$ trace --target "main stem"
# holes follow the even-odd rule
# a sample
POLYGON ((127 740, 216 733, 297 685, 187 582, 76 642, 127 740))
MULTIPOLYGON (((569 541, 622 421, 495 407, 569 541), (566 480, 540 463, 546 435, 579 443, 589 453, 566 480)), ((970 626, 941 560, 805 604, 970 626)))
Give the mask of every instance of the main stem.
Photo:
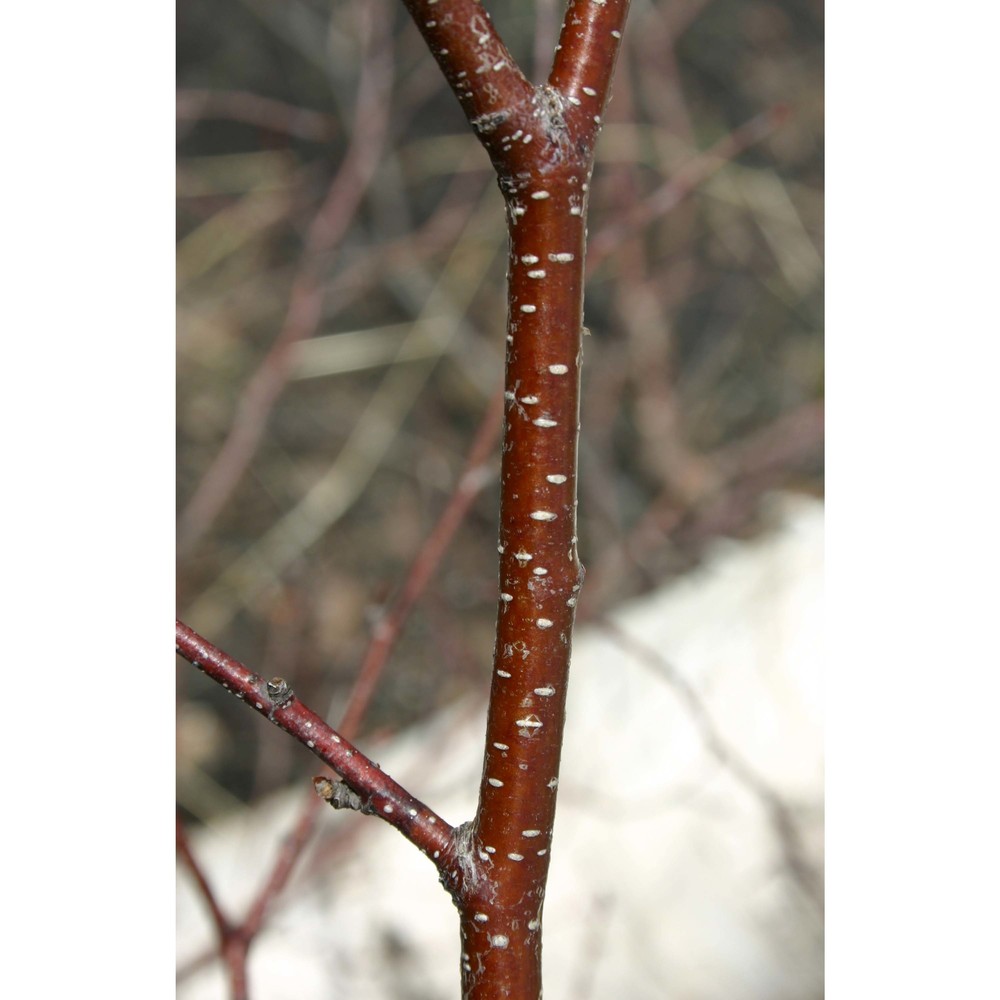
POLYGON ((555 810, 573 622, 583 574, 576 546, 576 482, 581 342, 586 170, 570 164, 507 199, 510 239, 505 428, 501 475, 500 596, 483 776, 473 842, 488 875, 489 889, 461 905, 466 996, 537 997, 541 989, 541 918, 555 810), (476 990, 480 979, 490 984, 484 994, 476 990), (495 991, 500 982, 508 987, 508 993, 495 991))
POLYGON ((463 877, 451 883, 461 917, 463 996, 469 1000, 532 999, 541 996, 541 923, 554 820, 574 616, 584 572, 577 554, 576 496, 587 196, 594 151, 629 0, 570 0, 548 83, 534 88, 524 77, 480 5, 472 0, 404 0, 493 162, 506 206, 509 240, 505 423, 501 478, 499 607, 482 782, 476 818, 455 837, 463 877))

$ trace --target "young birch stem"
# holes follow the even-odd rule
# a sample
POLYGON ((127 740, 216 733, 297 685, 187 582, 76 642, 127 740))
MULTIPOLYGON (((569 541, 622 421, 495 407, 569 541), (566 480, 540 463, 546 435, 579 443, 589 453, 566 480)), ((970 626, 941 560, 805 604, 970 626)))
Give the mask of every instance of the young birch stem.
POLYGON ((629 0, 570 0, 548 83, 534 88, 517 66, 476 0, 404 0, 494 165, 506 205, 509 245, 505 431, 501 472, 500 597, 484 766, 478 809, 465 849, 479 874, 466 880, 457 900, 461 916, 463 997, 473 1000, 541 996, 541 917, 555 807, 574 614, 583 574, 576 547, 577 450, 587 197, 595 147, 629 0))

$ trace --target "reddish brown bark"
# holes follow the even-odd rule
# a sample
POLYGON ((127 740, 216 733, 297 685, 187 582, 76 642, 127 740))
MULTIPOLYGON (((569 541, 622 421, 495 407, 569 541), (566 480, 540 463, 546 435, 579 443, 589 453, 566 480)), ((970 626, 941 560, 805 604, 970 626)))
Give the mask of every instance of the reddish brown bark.
POLYGON ((451 856, 453 829, 425 805, 409 794, 347 740, 335 731, 318 715, 302 703, 280 677, 267 681, 196 633, 182 622, 176 621, 176 651, 253 709, 295 737, 321 760, 343 777, 344 781, 360 798, 359 808, 378 815, 397 829, 440 867, 442 857, 451 856))
POLYGON ((506 377, 506 418, 501 477, 500 600, 483 776, 477 815, 461 848, 473 854, 466 862, 474 873, 457 897, 462 927, 463 996, 475 1000, 504 997, 532 998, 541 995, 541 917, 554 817, 574 615, 583 576, 576 545, 577 447, 587 198, 593 155, 628 6, 627 0, 573 0, 568 7, 548 83, 534 88, 520 71, 476 0, 404 0, 493 162, 505 201, 510 241, 506 377))

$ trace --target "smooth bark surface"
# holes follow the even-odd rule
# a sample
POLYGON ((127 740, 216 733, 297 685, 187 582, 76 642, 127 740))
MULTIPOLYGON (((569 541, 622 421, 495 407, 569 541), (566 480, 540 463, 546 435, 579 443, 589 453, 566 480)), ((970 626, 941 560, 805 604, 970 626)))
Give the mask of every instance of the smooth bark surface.
POLYGON ((583 574, 576 547, 577 452, 587 198, 593 157, 628 5, 627 0, 575 0, 568 7, 548 83, 533 88, 513 60, 482 7, 473 0, 404 0, 493 162, 506 206, 509 240, 505 426, 501 480, 499 611, 483 775, 477 813, 467 844, 469 877, 457 899, 462 918, 463 997, 535 997, 541 994, 541 919, 554 819, 573 623, 583 574))
MULTIPOLYGON (((454 831, 448 824, 384 773, 379 767, 299 700, 281 677, 266 680, 203 638, 181 621, 176 621, 176 651, 260 714, 293 736, 342 777, 347 785, 358 797, 358 802, 350 807, 376 814, 396 828, 441 868, 443 858, 451 855, 454 831)), ((317 788, 324 798, 324 789, 317 788)))

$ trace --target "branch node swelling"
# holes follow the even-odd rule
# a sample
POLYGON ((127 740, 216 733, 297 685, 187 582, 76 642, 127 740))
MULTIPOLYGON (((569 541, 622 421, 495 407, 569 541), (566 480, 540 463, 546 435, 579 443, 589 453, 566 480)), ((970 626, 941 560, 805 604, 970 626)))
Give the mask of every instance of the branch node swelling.
POLYGON ((267 682, 266 686, 267 692, 270 698, 273 708, 276 709, 284 706, 294 698, 294 693, 284 678, 280 677, 275 677, 267 682))
POLYGON ((450 870, 442 871, 441 882, 452 895, 460 910, 468 906, 471 901, 483 895, 490 897, 495 896, 495 889, 490 880, 487 867, 491 864, 488 854, 477 849, 475 838, 475 825, 472 820, 456 827, 453 832, 452 860, 457 868, 450 870))

